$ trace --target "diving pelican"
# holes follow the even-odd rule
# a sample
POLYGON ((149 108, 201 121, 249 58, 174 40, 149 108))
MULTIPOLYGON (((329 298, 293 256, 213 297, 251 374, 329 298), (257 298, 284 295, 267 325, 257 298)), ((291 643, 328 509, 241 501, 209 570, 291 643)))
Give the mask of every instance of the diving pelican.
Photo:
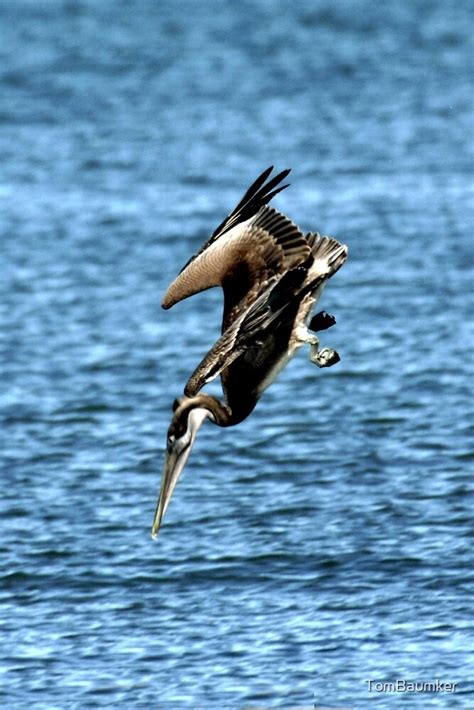
POLYGON ((320 367, 329 367, 339 360, 338 354, 330 348, 318 349, 319 341, 315 333, 335 324, 335 318, 323 312, 311 318, 312 311, 322 292, 326 281, 342 266, 347 257, 347 247, 332 238, 313 233, 305 235, 286 217, 267 205, 268 200, 288 185, 276 187, 290 172, 286 170, 265 183, 273 168, 269 168, 249 188, 240 202, 201 249, 186 265, 166 292, 162 305, 167 309, 184 298, 215 285, 221 285, 224 292, 224 310, 221 336, 190 377, 184 389, 184 396, 174 402, 172 419, 167 436, 167 448, 160 492, 151 533, 156 537, 176 484, 188 458, 198 430, 206 419, 222 427, 232 426, 241 422, 252 412, 262 394, 300 347, 306 343, 310 344, 310 360, 320 367), (200 390, 217 376, 221 377, 224 401, 200 390))

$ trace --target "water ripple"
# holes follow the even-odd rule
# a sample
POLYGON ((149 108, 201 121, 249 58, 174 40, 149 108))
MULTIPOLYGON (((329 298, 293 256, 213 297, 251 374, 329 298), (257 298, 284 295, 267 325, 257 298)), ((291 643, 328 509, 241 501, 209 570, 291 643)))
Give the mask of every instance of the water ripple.
POLYGON ((312 706, 354 707, 470 708, 474 705, 472 635, 472 457, 472 162, 469 61, 472 51, 470 4, 402 3, 228 3, 216 12, 209 5, 128 1, 41 3, 20 0, 0 5, 2 36, 0 135, 2 270, 0 302, 0 429, 2 437, 0 703, 7 708, 222 708, 312 706), (211 290, 162 313, 160 299, 168 284, 259 170, 274 163, 294 168, 292 187, 274 202, 304 227, 339 236, 350 245, 350 259, 325 292, 322 305, 339 323, 320 339, 342 353, 338 368, 319 372, 301 352, 264 396, 252 416, 235 430, 203 427, 156 544, 149 539, 171 403, 220 330, 221 295, 211 290), (458 681, 458 692, 411 695, 368 693, 365 678, 458 681))

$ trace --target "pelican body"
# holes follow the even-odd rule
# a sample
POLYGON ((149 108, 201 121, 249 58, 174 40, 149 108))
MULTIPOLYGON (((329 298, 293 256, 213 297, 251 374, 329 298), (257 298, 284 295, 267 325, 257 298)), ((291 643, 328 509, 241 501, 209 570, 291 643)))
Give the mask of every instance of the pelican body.
POLYGON ((188 458, 198 430, 207 418, 218 426, 227 427, 240 423, 252 412, 262 394, 300 347, 307 343, 311 345, 310 358, 318 367, 329 367, 339 360, 338 354, 330 348, 318 349, 319 341, 315 333, 335 324, 335 318, 324 313, 311 317, 326 282, 343 264, 347 257, 347 247, 334 239, 314 233, 304 234, 287 217, 267 205, 268 201, 287 185, 278 185, 290 172, 284 171, 266 182, 273 168, 269 168, 253 183, 235 208, 196 255, 190 259, 166 292, 162 305, 167 309, 180 300, 210 287, 220 285, 224 292, 224 307, 221 336, 192 374, 184 389, 184 396, 174 402, 172 420, 168 431, 167 448, 160 492, 151 534, 156 537, 176 484, 188 458), (220 375, 224 401, 201 391, 204 386, 220 375))

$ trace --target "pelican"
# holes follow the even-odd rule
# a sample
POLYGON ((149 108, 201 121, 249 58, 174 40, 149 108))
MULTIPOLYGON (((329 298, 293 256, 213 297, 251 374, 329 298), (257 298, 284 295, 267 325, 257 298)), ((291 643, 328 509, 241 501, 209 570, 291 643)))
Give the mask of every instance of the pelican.
POLYGON ((331 348, 319 349, 319 341, 315 333, 335 325, 334 317, 323 312, 311 316, 326 282, 343 264, 347 257, 347 247, 334 239, 314 233, 304 234, 285 216, 267 205, 271 198, 288 185, 279 185, 290 171, 286 170, 267 181, 272 171, 271 166, 252 184, 238 204, 197 254, 190 259, 167 290, 161 305, 166 309, 185 298, 210 287, 220 285, 224 293, 224 307, 221 336, 192 374, 184 389, 184 396, 174 401, 172 419, 167 436, 167 447, 160 491, 151 533, 156 538, 177 482, 189 456, 198 431, 206 419, 221 427, 233 426, 241 422, 252 412, 263 393, 300 347, 306 343, 310 344, 310 360, 319 367, 328 367, 339 361, 339 355, 331 348), (201 391, 204 386, 220 375, 224 401, 201 391))

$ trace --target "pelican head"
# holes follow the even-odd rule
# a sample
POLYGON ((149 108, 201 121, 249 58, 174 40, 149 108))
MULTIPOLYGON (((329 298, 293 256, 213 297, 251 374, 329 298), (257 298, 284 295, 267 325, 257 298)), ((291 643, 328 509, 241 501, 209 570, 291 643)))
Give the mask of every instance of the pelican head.
POLYGON ((191 451, 197 432, 207 417, 214 421, 213 413, 208 409, 199 405, 198 398, 185 398, 175 401, 173 407, 174 411, 167 435, 167 445, 160 492, 151 532, 151 537, 156 538, 163 518, 175 487, 191 451))

